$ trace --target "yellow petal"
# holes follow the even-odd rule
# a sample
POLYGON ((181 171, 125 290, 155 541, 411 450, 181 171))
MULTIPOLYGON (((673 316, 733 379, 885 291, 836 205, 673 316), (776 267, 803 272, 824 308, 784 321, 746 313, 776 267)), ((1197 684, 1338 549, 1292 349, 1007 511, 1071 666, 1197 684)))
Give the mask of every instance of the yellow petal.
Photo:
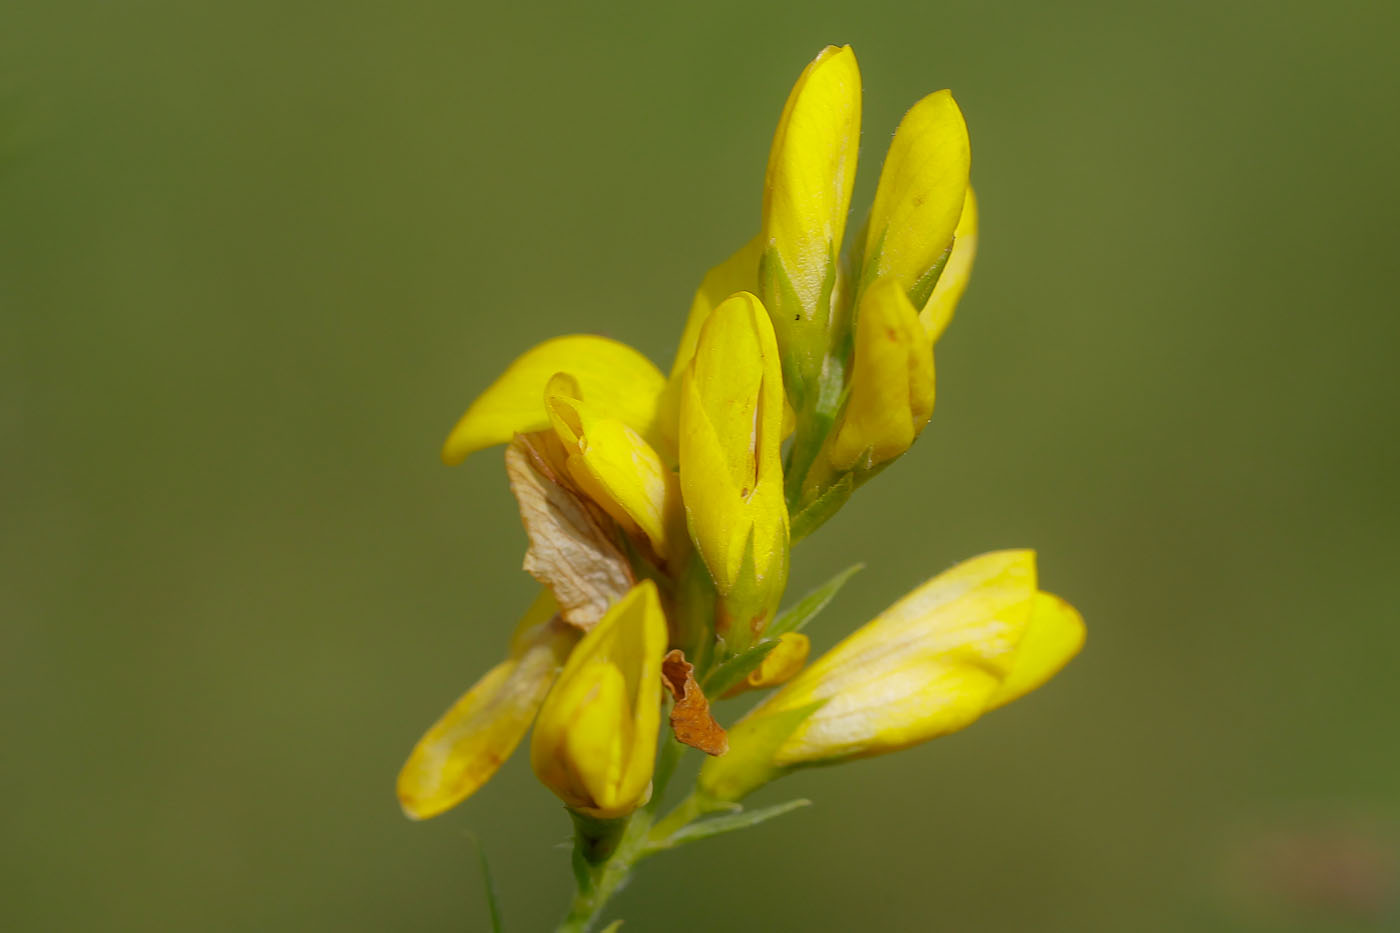
POLYGON ((950 92, 944 89, 926 97, 909 110, 898 127, 883 166, 869 222, 863 262, 862 281, 870 281, 872 277, 893 276, 910 294, 916 305, 922 306, 934 284, 930 275, 950 245, 964 203, 970 164, 970 146, 964 119, 950 92))
POLYGON ((799 675, 769 701, 775 709, 799 707, 820 699, 827 702, 800 726, 776 754, 780 765, 880 754, 956 731, 976 720, 1011 669, 1016 650, 1029 624, 1036 593, 1034 554, 1029 551, 1001 551, 971 559, 932 579, 847 638, 799 675))
POLYGON ((569 806, 598 818, 616 818, 631 812, 648 798, 660 720, 661 664, 669 632, 654 582, 647 580, 623 597, 576 647, 541 708, 532 739, 530 760, 538 778, 569 806))
MULTIPOLYGON (((757 297, 743 292, 728 299, 712 312, 702 329, 693 361, 683 377, 680 415, 680 480, 689 531, 733 617, 761 627, 781 596, 787 573, 788 517, 782 487, 781 445, 784 396, 773 326, 757 297)), ((748 643, 747 631, 734 643, 748 643)))
POLYGON ((695 294, 671 370, 670 379, 678 383, 684 370, 693 357, 701 329, 713 309, 730 296, 740 292, 756 292, 758 267, 763 251, 762 236, 756 236, 721 264, 709 270, 695 294))
POLYGON ((555 430, 568 452, 567 469, 575 483, 625 529, 632 533, 645 535, 661 559, 669 556, 671 531, 680 517, 680 495, 676 476, 642 437, 617 419, 601 416, 590 404, 566 394, 553 394, 546 401, 555 430))
POLYGON ((946 329, 965 290, 972 271, 978 245, 978 207, 973 189, 969 184, 962 213, 955 231, 952 251, 928 301, 920 313, 921 321, 930 341, 936 341, 946 329))
POLYGON ((486 674, 433 725, 417 744, 398 776, 397 793, 405 814, 414 819, 430 818, 458 804, 484 784, 510 755, 523 736, 578 635, 554 618, 555 604, 547 594, 542 594, 522 621, 512 641, 511 656, 486 674))
POLYGON ((669 450, 676 450, 680 391, 684 373, 693 357, 701 329, 712 310, 728 297, 739 292, 754 292, 758 290, 757 273, 764 246, 762 236, 756 236, 722 263, 709 270, 695 293, 660 406, 659 425, 669 450))
POLYGON ((839 254, 856 169, 861 113, 861 86, 858 66, 852 48, 828 46, 805 68, 789 95, 772 144, 765 183, 763 210, 763 238, 766 246, 775 249, 799 302, 809 318, 817 303, 834 257, 839 254))
POLYGON ((1082 649, 1086 632, 1082 616, 1070 604, 1058 597, 1044 592, 1037 594, 1030 623, 1019 645, 1009 674, 989 700, 987 710, 998 708, 1040 687, 1067 664, 1082 649))
POLYGON ((863 296, 856 325, 854 354, 849 396, 828 454, 833 466, 841 471, 872 468, 905 453, 926 424, 933 409, 935 390, 933 355, 916 311, 899 282, 889 278, 878 280, 863 296))
POLYGON ((449 465, 459 463, 472 452, 509 441, 515 434, 548 429, 551 425, 542 399, 549 378, 562 371, 574 377, 581 397, 650 440, 657 436, 658 405, 666 381, 657 368, 641 354, 616 340, 590 335, 572 335, 553 338, 525 352, 473 402, 449 435, 442 451, 442 460, 449 465))
POLYGON ((810 653, 810 639, 805 634, 793 632, 780 634, 778 643, 764 658, 758 667, 747 676, 746 683, 748 688, 758 689, 779 685, 787 682, 801 670, 810 653))

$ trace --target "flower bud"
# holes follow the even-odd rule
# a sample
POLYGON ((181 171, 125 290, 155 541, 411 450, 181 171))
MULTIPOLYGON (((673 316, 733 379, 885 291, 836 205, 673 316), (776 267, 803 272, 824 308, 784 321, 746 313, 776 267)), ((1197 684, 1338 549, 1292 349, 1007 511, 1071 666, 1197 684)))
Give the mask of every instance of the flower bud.
POLYGON ((883 165, 868 225, 861 267, 861 282, 868 283, 882 277, 893 277, 906 291, 917 308, 925 304, 943 267, 964 203, 970 167, 970 147, 965 121, 949 90, 929 94, 906 113, 897 130, 883 165))
POLYGON ((877 281, 863 296, 855 331, 854 354, 849 396, 827 454, 836 471, 867 470, 893 459, 908 450, 929 419, 934 405, 935 387, 933 354, 917 312, 896 280, 888 278, 877 281))
POLYGON ((649 798, 660 719, 661 665, 667 644, 667 626, 654 582, 647 580, 632 589, 580 640, 541 708, 532 737, 531 762, 537 777, 572 809, 598 819, 612 819, 629 814, 649 798))
POLYGON ((814 386, 827 348, 831 298, 856 169, 861 115, 861 87, 858 65, 850 47, 827 47, 806 67, 790 93, 773 140, 764 188, 762 238, 764 252, 759 275, 761 294, 774 323, 794 404, 801 407, 806 393, 814 386))
POLYGON ((1085 636, 1081 617, 1067 602, 1038 590, 1033 551, 1001 551, 971 559, 932 579, 841 642, 747 715, 729 731, 730 754, 706 762, 700 774, 700 789, 718 799, 736 800, 792 768, 895 751, 961 729, 986 713, 1042 685, 1078 652, 1085 636))
POLYGON ((787 581, 789 532, 780 455, 782 437, 784 398, 778 353, 771 324, 761 302, 750 293, 738 293, 711 312, 700 333, 696 351, 682 382, 680 410, 680 481, 689 532, 716 585, 722 605, 721 629, 733 651, 749 643, 774 611, 787 581))

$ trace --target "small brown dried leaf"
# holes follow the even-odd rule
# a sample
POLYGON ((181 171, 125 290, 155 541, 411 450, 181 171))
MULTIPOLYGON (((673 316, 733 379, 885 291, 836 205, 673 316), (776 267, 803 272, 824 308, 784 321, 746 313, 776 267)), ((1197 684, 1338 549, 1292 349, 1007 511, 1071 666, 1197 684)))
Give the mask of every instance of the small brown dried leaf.
POLYGON ((516 496, 529 542, 523 569, 549 588, 557 600, 563 620, 587 632, 609 610, 635 583, 629 564, 615 543, 605 522, 562 477, 548 459, 547 438, 540 435, 517 435, 506 450, 506 466, 511 490, 516 496))
POLYGON ((670 714, 670 723, 677 740, 713 756, 721 755, 728 751, 728 742, 725 730, 715 721, 710 712, 709 704, 693 674, 694 668, 685 658, 681 649, 673 649, 663 659, 662 670, 663 678, 675 701, 670 714))

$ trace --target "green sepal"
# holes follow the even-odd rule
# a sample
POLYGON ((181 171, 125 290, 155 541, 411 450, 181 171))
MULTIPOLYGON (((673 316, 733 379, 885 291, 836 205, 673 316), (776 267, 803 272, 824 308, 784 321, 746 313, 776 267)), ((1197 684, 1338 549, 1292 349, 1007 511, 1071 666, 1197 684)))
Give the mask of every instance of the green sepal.
POLYGON ((765 632, 765 636, 774 638, 785 633, 799 631, 827 606, 850 578, 865 567, 864 563, 856 563, 841 571, 826 582, 808 593, 793 606, 783 612, 765 632))
POLYGON ((845 473, 827 488, 814 500, 792 515, 790 527, 790 540, 794 544, 813 532, 838 511, 849 499, 856 485, 854 475, 845 473))
POLYGON ((567 807, 575 828, 575 856, 588 866, 597 866, 606 862, 616 849, 630 820, 630 815, 615 819, 600 819, 567 807))
POLYGON ((703 690, 706 696, 712 699, 720 698, 730 689, 739 683, 760 665, 769 652, 778 644, 776 639, 766 637, 730 658, 715 668, 703 684, 703 690))
POLYGON ((929 269, 924 273, 908 292, 909 298, 915 309, 922 309, 929 299, 950 257, 953 247, 952 241, 929 269))
POLYGON ((730 750, 725 755, 708 759, 702 767, 696 785, 702 793, 716 801, 736 801, 790 770, 774 763, 777 751, 802 723, 827 701, 820 700, 795 708, 742 720, 729 731, 730 750))
POLYGON ((703 839, 748 828, 789 812, 810 805, 812 801, 805 799, 796 799, 775 805, 750 811, 742 811, 695 822, 683 827, 666 839, 654 844, 649 851, 660 851, 703 839))
POLYGON ((849 579, 865 566, 862 562, 847 568, 804 596, 799 602, 778 616, 765 632, 763 639, 729 658, 713 670, 703 683, 704 694, 711 698, 722 698, 727 691, 741 682, 753 671, 757 669, 770 651, 778 644, 778 635, 800 631, 821 611, 825 608, 849 579))

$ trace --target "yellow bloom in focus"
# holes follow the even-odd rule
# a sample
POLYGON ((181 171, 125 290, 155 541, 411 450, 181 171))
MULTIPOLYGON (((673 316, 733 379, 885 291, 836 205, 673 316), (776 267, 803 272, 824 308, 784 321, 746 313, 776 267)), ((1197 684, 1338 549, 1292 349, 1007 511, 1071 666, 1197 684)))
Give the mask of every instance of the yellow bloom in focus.
POLYGON ((575 379, 579 396, 604 413, 621 421, 651 443, 660 442, 659 407, 666 379, 647 358, 629 346, 607 338, 587 335, 572 335, 550 339, 523 353, 474 401, 450 433, 440 454, 444 462, 453 466, 473 452, 510 441, 515 434, 547 430, 552 424, 543 402, 545 387, 555 374, 565 372, 575 379))
POLYGON ((572 376, 560 372, 546 385, 545 407, 566 453, 566 468, 574 483, 628 532, 648 539, 659 557, 665 560, 679 534, 680 494, 676 477, 653 448, 638 434, 617 418, 606 417, 581 398, 577 382, 572 376))
POLYGON ((531 760, 537 777, 571 808, 599 819, 621 818, 648 800, 660 722, 661 666, 667 646, 667 625, 654 582, 647 580, 637 586, 613 606, 575 648, 541 708, 532 737, 531 760))
POLYGON ((578 636, 578 631, 559 620, 555 601, 545 592, 540 595, 517 627, 507 660, 493 668, 459 699, 419 741, 398 776, 397 795, 405 813, 416 820, 432 817, 458 804, 485 783, 513 751, 525 733, 578 636))
POLYGON ((731 650, 747 644, 774 611, 787 579, 789 534, 780 455, 784 401, 781 371, 772 325, 761 302, 750 293, 739 293, 726 300, 705 319, 693 358, 683 377, 679 417, 680 482, 689 531, 723 601, 731 650))
POLYGON ((759 278, 762 298, 772 315, 784 357, 784 370, 796 406, 801 407, 808 387, 818 376, 827 345, 831 299, 856 170, 861 114, 861 80, 852 48, 828 46, 804 69, 787 99, 771 148, 764 189, 762 237, 764 252, 759 278))
POLYGON ((962 729, 984 714, 1042 685, 1080 650, 1084 636, 1083 618, 1063 600, 1038 590, 1033 551, 998 551, 965 561, 928 582, 845 639, 745 717, 729 732, 730 754, 705 763, 699 785, 711 796, 734 801, 793 767, 887 753, 962 729))
POLYGON ((905 289, 916 307, 923 307, 934 287, 964 207, 970 167, 970 145, 964 119, 950 92, 944 89, 927 96, 908 111, 898 127, 883 166, 869 220, 863 254, 862 282, 884 277, 892 277, 905 289))
POLYGON ((863 296, 856 325, 853 364, 848 400, 828 451, 831 463, 838 471, 867 470, 891 460, 908 450, 928 421, 934 406, 935 389, 933 353, 918 314, 898 281, 888 277, 877 281, 863 296))

